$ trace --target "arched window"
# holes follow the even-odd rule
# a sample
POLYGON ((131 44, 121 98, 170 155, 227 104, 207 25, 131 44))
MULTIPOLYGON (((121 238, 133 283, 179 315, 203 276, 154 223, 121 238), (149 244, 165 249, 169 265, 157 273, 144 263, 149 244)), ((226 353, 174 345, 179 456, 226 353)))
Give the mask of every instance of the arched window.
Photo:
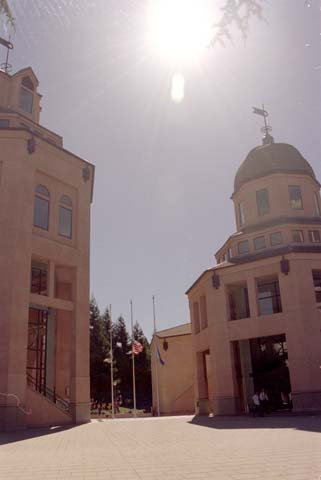
POLYGON ((61 235, 68 238, 72 238, 72 202, 69 196, 65 195, 60 196, 59 215, 59 235, 61 235))
POLYGON ((37 185, 35 192, 34 215, 34 226, 47 230, 49 229, 49 206, 50 196, 49 192, 45 186, 41 185, 37 185))
POLYGON ((32 113, 33 103, 33 98, 34 86, 30 78, 30 77, 27 76, 22 78, 20 92, 20 108, 25 112, 30 114, 32 113))

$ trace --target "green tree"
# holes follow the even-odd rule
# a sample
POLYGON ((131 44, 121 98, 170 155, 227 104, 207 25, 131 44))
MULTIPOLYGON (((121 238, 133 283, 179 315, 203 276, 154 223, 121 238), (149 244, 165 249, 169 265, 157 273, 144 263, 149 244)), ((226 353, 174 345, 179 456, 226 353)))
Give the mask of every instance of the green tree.
POLYGON ((117 385, 115 389, 115 394, 121 393, 124 401, 132 398, 132 386, 131 363, 131 356, 128 354, 130 350, 129 340, 129 336, 124 318, 121 315, 114 324, 113 329, 113 342, 115 365, 116 368, 114 377, 117 382, 117 385))
POLYGON ((98 400, 102 400, 106 399, 108 387, 110 384, 110 375, 108 380, 107 365, 104 361, 107 357, 109 352, 107 336, 106 337, 105 321, 101 315, 95 298, 92 295, 90 302, 90 363, 91 391, 91 398, 98 400))
POLYGON ((138 408, 146 408, 150 406, 152 402, 151 368, 151 358, 150 345, 143 332, 143 331, 138 322, 136 322, 133 328, 133 339, 139 342, 143 345, 143 351, 135 356, 136 398, 138 408))

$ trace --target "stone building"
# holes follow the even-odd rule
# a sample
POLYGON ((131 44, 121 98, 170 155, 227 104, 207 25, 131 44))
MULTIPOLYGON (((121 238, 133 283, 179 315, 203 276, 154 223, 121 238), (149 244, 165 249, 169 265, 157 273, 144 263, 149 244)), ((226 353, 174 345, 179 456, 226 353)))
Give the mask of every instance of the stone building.
POLYGON ((263 388, 267 389, 272 408, 276 410, 286 408, 296 411, 321 410, 321 234, 320 185, 310 165, 295 147, 284 143, 274 143, 273 138, 268 134, 262 145, 251 150, 236 173, 232 198, 235 210, 236 232, 230 236, 216 254, 217 265, 203 272, 187 292, 191 314, 195 372, 195 395, 199 413, 231 414, 249 411, 254 391, 263 388))
POLYGON ((158 408, 157 401, 159 398, 159 408, 160 414, 166 415, 194 413, 194 382, 191 325, 188 323, 164 330, 156 332, 153 336, 151 344, 153 412, 157 412, 158 408))
POLYGON ((23 428, 27 426, 52 425, 85 422, 89 420, 89 259, 90 209, 93 192, 94 169, 93 165, 64 149, 62 138, 39 124, 41 96, 38 91, 38 79, 31 68, 25 68, 12 75, 0 70, 0 324, 0 429, 23 428))

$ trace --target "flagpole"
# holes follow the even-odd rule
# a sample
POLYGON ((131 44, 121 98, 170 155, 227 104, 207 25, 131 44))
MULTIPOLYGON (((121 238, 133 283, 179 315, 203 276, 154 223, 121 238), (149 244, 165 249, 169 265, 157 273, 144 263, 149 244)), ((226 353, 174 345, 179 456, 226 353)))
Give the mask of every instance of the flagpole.
POLYGON ((112 414, 112 418, 114 418, 114 389, 113 370, 113 346, 112 319, 112 308, 111 303, 109 308, 110 316, 110 350, 111 370, 111 394, 112 414))
POLYGON ((155 304, 155 298, 153 295, 152 299, 153 303, 153 314, 154 328, 155 348, 156 371, 156 385, 157 405, 157 416, 160 416, 160 409, 159 390, 159 374, 158 367, 157 348, 157 344, 156 325, 155 304))
POLYGON ((131 312, 131 320, 132 340, 132 363, 133 391, 134 411, 134 417, 138 416, 137 415, 136 408, 136 389, 135 370, 135 364, 134 345, 134 338, 133 319, 133 304, 132 300, 130 300, 131 312))

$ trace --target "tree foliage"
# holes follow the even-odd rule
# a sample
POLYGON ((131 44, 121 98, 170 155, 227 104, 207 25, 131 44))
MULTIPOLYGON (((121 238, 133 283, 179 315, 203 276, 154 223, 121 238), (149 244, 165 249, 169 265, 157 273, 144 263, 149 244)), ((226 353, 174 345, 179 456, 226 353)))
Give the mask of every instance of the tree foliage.
POLYGON ((9 24, 13 27, 15 26, 15 21, 10 8, 7 0, 0 0, 0 16, 3 14, 9 24))
MULTIPOLYGON (((102 315, 95 299, 93 296, 90 303, 90 365, 91 387, 91 398, 100 401, 111 402, 110 336, 111 322, 109 310, 105 309, 102 315)), ((124 318, 121 315, 112 326, 113 350, 113 365, 114 391, 115 397, 121 395, 125 406, 133 407, 133 385, 132 366, 131 345, 132 339, 127 330, 124 318)), ((150 347, 141 327, 136 323, 133 329, 135 340, 139 341, 143 346, 143 350, 139 355, 135 356, 136 399, 138 408, 143 408, 151 405, 151 380, 150 347)))
POLYGON ((248 35, 250 20, 255 17, 263 21, 263 4, 265 0, 226 0, 221 9, 222 14, 220 20, 213 25, 214 33, 211 44, 213 46, 218 43, 224 46, 227 39, 228 40, 232 41, 231 28, 234 26, 240 31, 243 38, 246 39, 248 35))
MULTIPOLYGON (((91 387, 91 398, 105 398, 108 388, 108 372, 106 372, 106 364, 104 361, 107 357, 109 348, 108 341, 105 331, 104 321, 101 315, 96 301, 94 297, 92 297, 90 303, 90 365, 91 387)), ((109 377, 109 384, 110 382, 110 375, 109 377)))
POLYGON ((152 404, 152 396, 151 373, 151 358, 150 345, 144 334, 142 329, 137 321, 133 328, 133 337, 136 341, 140 342, 143 346, 143 350, 140 354, 135 357, 136 385, 136 393, 137 405, 144 407, 152 404))

